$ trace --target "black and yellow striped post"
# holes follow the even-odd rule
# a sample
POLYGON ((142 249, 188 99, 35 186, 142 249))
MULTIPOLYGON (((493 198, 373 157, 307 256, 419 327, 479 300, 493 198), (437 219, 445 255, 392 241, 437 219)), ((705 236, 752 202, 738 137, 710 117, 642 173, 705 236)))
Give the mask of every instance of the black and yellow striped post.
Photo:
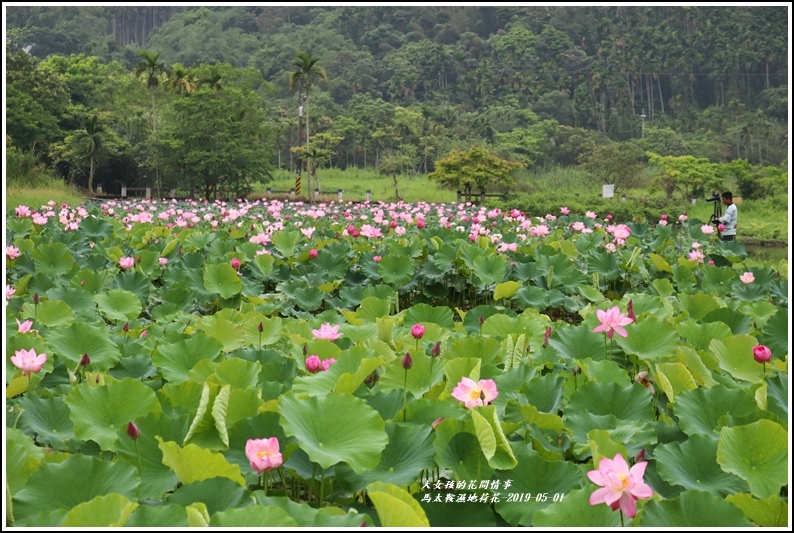
POLYGON ((299 172, 297 175, 296 173, 295 184, 295 193, 298 197, 301 193, 301 176, 299 172))

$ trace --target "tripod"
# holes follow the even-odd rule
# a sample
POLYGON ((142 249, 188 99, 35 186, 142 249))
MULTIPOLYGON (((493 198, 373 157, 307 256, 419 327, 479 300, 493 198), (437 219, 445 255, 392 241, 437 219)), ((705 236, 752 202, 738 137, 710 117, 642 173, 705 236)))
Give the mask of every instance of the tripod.
POLYGON ((714 201, 714 210, 709 220, 709 224, 717 224, 719 219, 722 215, 722 205, 718 201, 714 201))

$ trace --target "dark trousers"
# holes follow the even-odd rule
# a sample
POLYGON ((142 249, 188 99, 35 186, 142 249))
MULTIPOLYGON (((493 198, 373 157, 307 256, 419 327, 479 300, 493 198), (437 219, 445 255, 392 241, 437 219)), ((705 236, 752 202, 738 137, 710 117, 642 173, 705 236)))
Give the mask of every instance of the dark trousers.
POLYGON ((732 241, 735 239, 735 235, 724 235, 720 237, 722 241, 732 241))

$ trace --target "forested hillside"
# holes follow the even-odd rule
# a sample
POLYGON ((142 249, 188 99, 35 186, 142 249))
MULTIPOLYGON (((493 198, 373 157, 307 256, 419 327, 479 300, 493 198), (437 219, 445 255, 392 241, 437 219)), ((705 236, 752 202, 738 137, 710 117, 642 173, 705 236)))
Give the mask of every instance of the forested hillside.
POLYGON ((666 5, 649 7, 456 7, 271 7, 6 7, 7 131, 14 149, 35 152, 41 161, 77 183, 145 183, 209 190, 227 181, 244 190, 276 168, 296 168, 298 155, 309 167, 376 167, 385 172, 425 173, 452 150, 480 145, 529 169, 553 165, 586 165, 605 145, 648 163, 651 156, 692 157, 717 164, 741 159, 756 167, 784 165, 788 151, 788 6, 715 7, 666 5), (303 52, 315 70, 296 58, 303 52), (289 80, 303 69, 295 84, 289 80))

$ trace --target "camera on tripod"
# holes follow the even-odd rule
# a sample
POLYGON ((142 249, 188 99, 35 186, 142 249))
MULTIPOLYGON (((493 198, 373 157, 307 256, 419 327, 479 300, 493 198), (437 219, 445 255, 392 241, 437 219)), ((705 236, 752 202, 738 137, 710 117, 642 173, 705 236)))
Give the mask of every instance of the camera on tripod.
POLYGON ((709 224, 719 224, 719 219, 722 215, 721 195, 717 192, 713 192, 712 196, 706 199, 707 202, 714 202, 714 210, 709 220, 709 224))

